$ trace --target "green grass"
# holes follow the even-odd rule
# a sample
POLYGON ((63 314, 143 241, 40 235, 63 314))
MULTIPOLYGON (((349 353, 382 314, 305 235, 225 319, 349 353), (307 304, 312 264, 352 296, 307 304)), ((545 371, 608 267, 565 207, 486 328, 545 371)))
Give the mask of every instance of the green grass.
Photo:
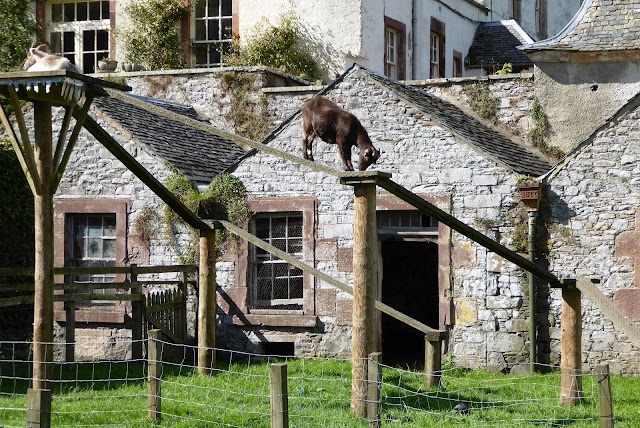
MULTIPOLYGON (((548 427, 599 428, 598 402, 596 376, 586 375, 583 379, 584 401, 579 405, 570 407, 558 406, 560 376, 556 373, 517 376, 457 369, 444 372, 441 388, 424 388, 422 376, 418 373, 385 367, 383 371, 382 406, 383 426, 421 427, 548 427), (450 410, 460 402, 471 402, 472 412, 467 415, 453 414, 450 410)), ((230 426, 269 428, 269 361, 260 359, 230 361, 219 358, 217 375, 210 377, 196 375, 191 367, 169 364, 164 365, 162 389, 162 426, 179 427, 230 426)), ((56 365, 54 371, 52 427, 70 426, 105 425, 124 427, 148 427, 157 426, 147 418, 147 399, 144 367, 139 363, 118 363, 56 365)), ((290 359, 288 365, 289 419, 292 427, 367 427, 367 421, 351 416, 349 409, 351 390, 351 367, 349 361, 337 360, 290 359)), ((26 363, 0 363, 0 427, 25 426, 26 393, 30 368, 26 363)), ((616 427, 636 427, 640 418, 640 378, 612 376, 612 390, 616 427)))

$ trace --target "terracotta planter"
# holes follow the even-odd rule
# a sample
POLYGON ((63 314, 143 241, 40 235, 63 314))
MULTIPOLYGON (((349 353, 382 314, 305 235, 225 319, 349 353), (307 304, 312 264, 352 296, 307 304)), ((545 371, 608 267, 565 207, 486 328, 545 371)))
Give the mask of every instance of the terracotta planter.
POLYGON ((520 194, 520 199, 524 204, 527 211, 538 211, 540 202, 542 195, 542 183, 533 183, 531 184, 519 184, 518 186, 520 194))
POLYGON ((101 60, 99 61, 98 62, 98 69, 101 71, 115 71, 115 70, 117 66, 118 62, 114 60, 101 60))

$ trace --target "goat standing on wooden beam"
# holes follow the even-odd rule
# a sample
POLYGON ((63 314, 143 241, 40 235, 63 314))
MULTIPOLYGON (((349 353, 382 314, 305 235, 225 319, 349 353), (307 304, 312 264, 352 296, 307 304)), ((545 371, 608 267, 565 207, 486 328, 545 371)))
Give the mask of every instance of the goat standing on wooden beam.
POLYGON ((333 102, 320 96, 315 96, 303 104, 301 108, 303 123, 303 158, 313 161, 312 143, 316 135, 329 144, 337 144, 345 172, 354 170, 351 160, 351 147, 356 145, 359 149, 359 157, 358 170, 363 171, 378 160, 380 153, 373 145, 366 131, 358 119, 352 114, 342 109, 333 102))

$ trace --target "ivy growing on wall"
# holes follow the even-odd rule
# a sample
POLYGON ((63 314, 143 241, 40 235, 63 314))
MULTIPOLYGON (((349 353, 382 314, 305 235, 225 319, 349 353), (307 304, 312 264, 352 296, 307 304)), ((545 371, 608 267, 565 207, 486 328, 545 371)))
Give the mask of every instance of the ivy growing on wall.
POLYGON ((128 16, 129 26, 120 34, 123 40, 126 61, 137 63, 149 70, 160 69, 174 69, 183 68, 186 62, 182 54, 179 21, 190 14, 192 0, 185 2, 181 0, 145 0, 128 3, 123 9, 128 16))
POLYGON ((221 87, 223 91, 229 94, 230 100, 229 111, 225 116, 233 123, 235 133, 255 141, 259 141, 264 137, 268 130, 269 124, 267 113, 266 99, 263 94, 256 100, 254 94, 259 91, 254 73, 230 71, 220 74, 221 87))
POLYGON ((301 27, 294 15, 283 15, 276 26, 265 20, 261 21, 256 27, 254 35, 244 43, 240 43, 238 35, 234 34, 231 53, 224 56, 224 63, 230 66, 262 66, 271 68, 297 76, 307 80, 314 81, 321 75, 311 52, 301 45, 301 27))
MULTIPOLYGON (((222 174, 215 177, 204 192, 199 192, 194 183, 174 170, 172 174, 163 184, 191 210, 197 213, 200 218, 225 219, 237 225, 243 225, 250 219, 251 213, 245 201, 246 190, 240 179, 229 174, 222 174)), ((179 253, 176 236, 179 231, 178 226, 189 228, 190 241, 186 249, 178 255, 181 264, 195 264, 198 260, 198 246, 199 232, 186 224, 169 206, 165 205, 164 214, 165 231, 170 240, 170 245, 179 253)), ((216 248, 219 253, 228 242, 232 242, 229 234, 225 231, 218 231, 216 235, 216 248)))
POLYGON ((0 239, 0 267, 29 267, 34 265, 34 224, 33 195, 11 145, 7 140, 0 139, 0 237, 11 237, 11 239, 0 239))
POLYGON ((477 113, 481 117, 490 121, 495 124, 498 120, 497 117, 497 113, 499 109, 499 100, 496 98, 491 96, 489 88, 486 84, 478 83, 466 85, 463 88, 463 93, 467 95, 471 109, 477 113))
POLYGON ((550 125, 547 116, 544 112, 538 99, 535 97, 531 109, 532 128, 530 130, 528 135, 533 145, 535 146, 545 153, 557 159, 559 159, 566 154, 558 147, 548 145, 546 141, 546 137, 550 129, 550 125))

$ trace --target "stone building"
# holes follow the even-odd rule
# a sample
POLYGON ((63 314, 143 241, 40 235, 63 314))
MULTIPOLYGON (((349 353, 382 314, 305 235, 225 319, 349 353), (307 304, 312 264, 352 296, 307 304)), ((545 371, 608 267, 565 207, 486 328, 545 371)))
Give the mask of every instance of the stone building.
POLYGON ((586 0, 570 23, 555 37, 520 47, 535 63, 535 91, 543 110, 549 118, 550 128, 549 143, 568 151, 585 139, 640 91, 640 37, 640 20, 637 2, 630 0, 586 0))
MULTIPOLYGON (((547 221, 550 234, 550 252, 548 258, 551 270, 557 274, 595 278, 599 281, 598 288, 616 305, 617 309, 636 324, 640 319, 640 279, 638 267, 638 230, 640 219, 640 195, 638 162, 640 158, 640 95, 636 95, 569 154, 546 177, 549 209, 547 221)), ((583 298, 583 327, 582 344, 583 361, 591 368, 600 361, 605 361, 618 373, 640 373, 640 351, 589 299, 583 298)), ((552 334, 552 353, 558 353, 560 297, 558 292, 553 292, 550 300, 549 321, 552 334)))
MULTIPOLYGON (((393 173, 393 180, 465 222, 481 229, 504 245, 512 245, 518 202, 515 183, 519 175, 541 176, 552 167, 546 160, 447 102, 426 93, 385 78, 356 65, 321 93, 358 116, 382 155, 372 169, 393 173)), ((452 331, 448 349, 460 364, 500 369, 512 368, 528 361, 526 322, 528 301, 523 288, 523 275, 520 270, 387 193, 379 189, 377 207, 382 301, 430 326, 452 331)), ((306 355, 341 355, 350 353, 351 297, 245 245, 236 256, 229 255, 218 264, 222 314, 218 334, 224 346, 264 352, 278 351, 306 355)), ((353 237, 353 190, 332 176, 259 152, 252 152, 229 170, 247 186, 249 205, 256 215, 249 229, 273 244, 289 245, 296 257, 345 283, 350 284, 353 237)), ((398 355, 419 361, 424 351, 423 335, 384 317, 382 321, 382 352, 391 360, 398 355)), ((293 154, 300 153, 301 119, 296 113, 264 140, 268 145, 293 154)), ((315 161, 340 169, 341 162, 334 147, 319 141, 315 143, 315 161)))

